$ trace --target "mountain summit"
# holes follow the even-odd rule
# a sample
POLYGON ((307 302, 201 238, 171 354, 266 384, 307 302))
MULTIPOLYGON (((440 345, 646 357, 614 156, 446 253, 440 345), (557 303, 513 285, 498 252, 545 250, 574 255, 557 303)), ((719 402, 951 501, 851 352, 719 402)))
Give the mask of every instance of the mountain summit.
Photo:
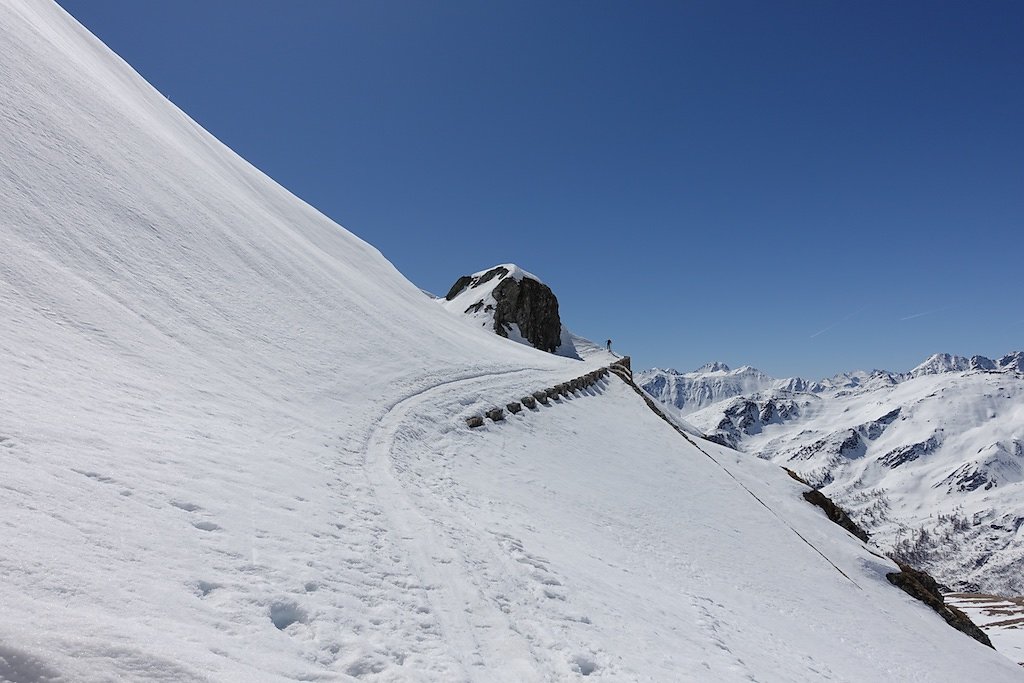
POLYGON ((712 361, 702 366, 693 372, 698 373, 729 372, 730 370, 729 366, 724 363, 717 361, 712 361))
POLYGON ((447 309, 468 317, 485 328, 490 328, 499 335, 550 353, 573 358, 579 357, 570 334, 560 320, 558 301, 551 289, 537 277, 513 264, 504 264, 457 279, 441 303, 447 309))

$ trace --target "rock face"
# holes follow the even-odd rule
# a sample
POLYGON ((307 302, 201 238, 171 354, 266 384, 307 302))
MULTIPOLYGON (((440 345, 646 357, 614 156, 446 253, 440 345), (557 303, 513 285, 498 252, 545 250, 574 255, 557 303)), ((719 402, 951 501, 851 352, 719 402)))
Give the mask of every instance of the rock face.
POLYGON ((577 357, 569 335, 560 320, 558 300, 550 288, 535 277, 512 264, 505 264, 475 274, 459 277, 441 303, 451 310, 479 320, 482 325, 490 325, 497 334, 547 352, 577 357))
POLYGON ((509 278, 502 281, 492 292, 497 303, 495 314, 495 331, 499 334, 507 337, 513 323, 517 325, 521 333, 534 347, 544 351, 553 352, 558 348, 561 342, 561 324, 556 297, 548 286, 530 278, 524 278, 520 281, 509 278))
POLYGON ((926 572, 918 570, 904 563, 897 563, 902 571, 887 574, 886 578, 894 585, 900 588, 913 597, 919 600, 939 614, 950 626, 962 632, 989 647, 993 647, 989 637, 958 608, 945 604, 938 584, 933 577, 926 572))

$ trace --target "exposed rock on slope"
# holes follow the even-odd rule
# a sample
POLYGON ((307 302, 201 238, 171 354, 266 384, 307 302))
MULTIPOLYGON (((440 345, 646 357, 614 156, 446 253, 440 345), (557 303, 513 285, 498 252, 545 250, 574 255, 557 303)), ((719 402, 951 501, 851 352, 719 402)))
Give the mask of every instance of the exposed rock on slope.
POLYGON ((900 588, 913 597, 919 600, 939 614, 950 626, 962 632, 981 643, 989 647, 993 647, 990 638, 965 613, 956 607, 945 604, 942 594, 937 583, 933 577, 926 572, 917 570, 903 563, 898 563, 901 571, 887 574, 887 579, 894 585, 900 588))
POLYGON ((497 334, 547 352, 570 357, 578 357, 571 338, 560 320, 558 301, 551 289, 536 277, 512 264, 503 264, 490 269, 459 278, 441 302, 448 309, 467 316, 485 326, 490 326, 497 334))

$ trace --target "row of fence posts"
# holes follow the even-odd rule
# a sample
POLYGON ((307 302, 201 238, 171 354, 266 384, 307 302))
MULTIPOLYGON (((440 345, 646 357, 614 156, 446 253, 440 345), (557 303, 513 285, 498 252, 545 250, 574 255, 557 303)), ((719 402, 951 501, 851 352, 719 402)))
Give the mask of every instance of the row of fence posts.
POLYGON ((474 428, 483 426, 486 418, 494 422, 504 421, 506 412, 516 414, 522 411, 524 407, 530 410, 537 410, 539 405, 547 406, 553 400, 572 395, 593 385, 612 372, 631 382, 630 357, 623 357, 607 367, 603 367, 576 378, 533 393, 520 399, 506 404, 505 408, 496 407, 486 411, 483 416, 477 415, 466 418, 467 427, 474 428))

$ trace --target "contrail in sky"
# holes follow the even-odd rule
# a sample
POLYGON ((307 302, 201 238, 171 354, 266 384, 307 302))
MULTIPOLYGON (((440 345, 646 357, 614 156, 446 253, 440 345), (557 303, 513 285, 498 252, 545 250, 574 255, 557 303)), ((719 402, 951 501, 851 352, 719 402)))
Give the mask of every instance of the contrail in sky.
POLYGON ((862 305, 862 307, 839 320, 818 331, 810 336, 812 339, 826 332, 849 319, 863 311, 867 307, 862 305))
POLYGON ((913 314, 899 319, 900 321, 904 321, 909 320, 928 315, 948 310, 952 306, 947 306, 939 309, 913 314))

